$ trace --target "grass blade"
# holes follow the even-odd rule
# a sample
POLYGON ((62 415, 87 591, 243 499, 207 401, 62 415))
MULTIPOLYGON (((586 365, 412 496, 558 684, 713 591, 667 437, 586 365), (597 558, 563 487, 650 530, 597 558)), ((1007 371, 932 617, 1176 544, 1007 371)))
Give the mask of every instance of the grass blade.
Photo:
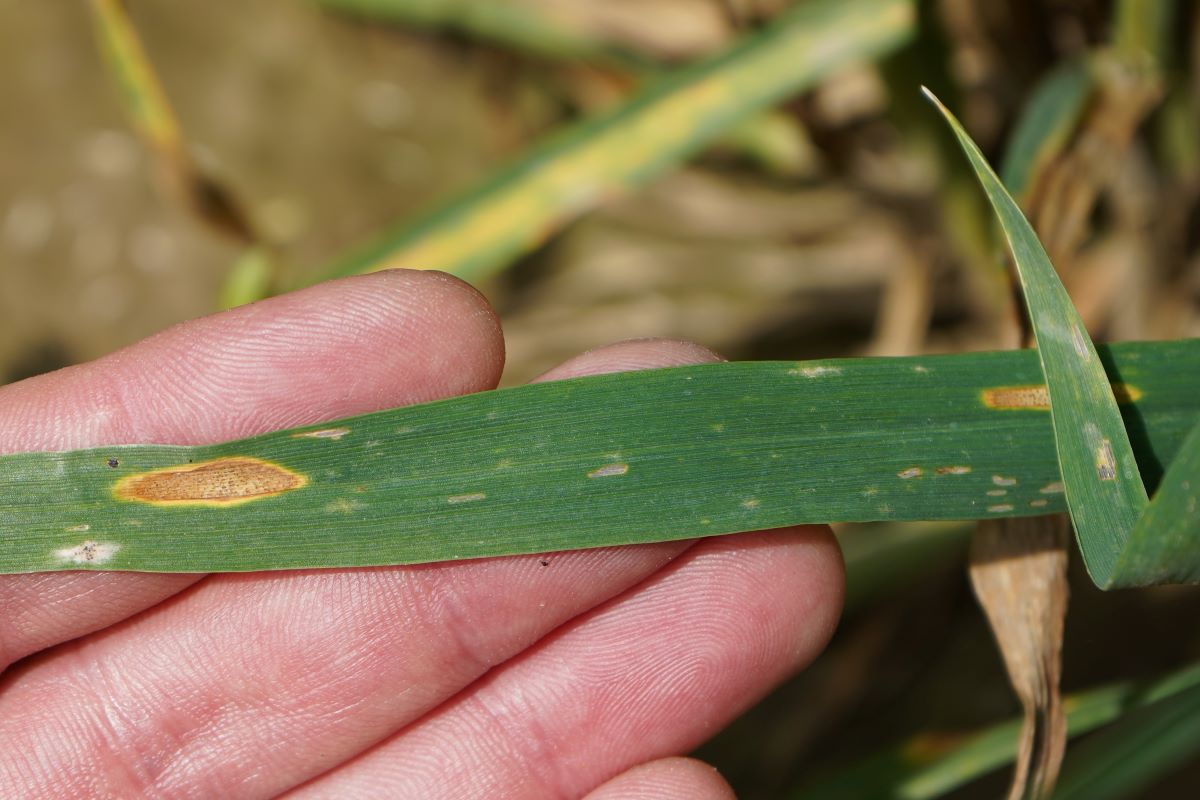
POLYGON ((1114 45, 1123 58, 1131 62, 1150 62, 1154 69, 1165 62, 1165 51, 1171 39, 1173 23, 1183 5, 1170 0, 1119 0, 1116 4, 1114 26, 1114 45))
POLYGON ((1113 569, 1139 516, 1147 506, 1148 500, 1119 410, 1093 343, 1034 231, 979 150, 952 114, 931 95, 959 140, 997 214, 1011 249, 1029 312, 1048 389, 1055 438, 1068 504, 1085 563, 1094 582, 1103 589, 1113 586, 1113 569))
MULTIPOLYGON (((545 59, 583 63, 645 82, 663 74, 663 66, 650 55, 611 41, 605 25, 589 19, 587 11, 564 13, 551 4, 499 3, 488 0, 318 0, 324 8, 372 21, 436 31, 448 31, 545 59)), ((795 177, 810 167, 814 156, 806 135, 795 116, 771 110, 750 116, 721 134, 711 145, 734 152, 772 174, 795 177)))
MULTIPOLYGON (((160 571, 227 571, 408 563, 669 540, 809 522, 996 518, 1062 511, 1060 479, 1038 361, 1031 351, 910 358, 721 364, 601 376, 494 391, 209 447, 138 446, 0 456, 0 528, 10 532, 0 556, 0 572, 88 568, 160 571)), ((1200 414, 1200 339, 1178 342, 1118 345, 1105 350, 1131 422, 1140 428, 1139 453, 1150 468, 1171 459, 1200 414)))
POLYGON ((1197 554, 1197 544, 1200 540, 1200 423, 1191 431, 1166 473, 1152 502, 1139 520, 1113 570, 1112 583, 1117 586, 1200 582, 1200 558, 1197 554))
POLYGON ((120 90, 123 103, 137 133, 157 157, 162 178, 196 216, 214 229, 249 246, 257 245, 258 237, 248 219, 227 189, 197 167, 190 154, 179 123, 122 0, 90 0, 97 38, 109 69, 120 90))
MULTIPOLYGON (((1020 719, 1013 719, 970 734, 922 734, 898 746, 802 788, 791 796, 796 800, 929 800, 946 794, 1013 761, 1020 729, 1020 719)), ((1155 709, 1154 717, 1180 703, 1194 709, 1200 686, 1200 664, 1195 664, 1163 677, 1149 681, 1129 681, 1071 695, 1064 699, 1069 735, 1078 736, 1120 719, 1141 709, 1155 709)), ((1078 779, 1064 774, 1064 787, 1078 779)))
POLYGON ((1200 686, 1193 686, 1166 701, 1161 701, 1128 714, 1112 727, 1097 733, 1073 748, 1054 800, 1114 800, 1131 796, 1200 752, 1200 686))
POLYGON ((126 109, 137 131, 146 143, 163 158, 173 161, 188 160, 181 128, 126 10, 122 0, 90 0, 98 40, 111 71, 121 92, 126 109))
POLYGON ((871 58, 899 46, 912 32, 914 12, 909 0, 812 0, 779 17, 773 24, 725 54, 673 73, 611 112, 566 131, 469 194, 414 223, 388 233, 334 266, 324 277, 334 277, 395 267, 443 270, 472 281, 484 279, 543 241, 551 232, 615 195, 648 183, 710 143, 730 127, 855 60, 871 58))
POLYGON ((614 47, 570 20, 568 15, 552 14, 553 8, 538 8, 520 3, 498 3, 493 0, 354 0, 319 0, 319 4, 328 9, 375 21, 389 22, 435 30, 448 30, 480 38, 544 57, 577 59, 622 68, 632 68, 649 65, 647 60, 614 47))
POLYGON ((1045 169, 1065 148, 1078 127, 1095 87, 1095 81, 1086 61, 1076 60, 1067 63, 1050 72, 1037 86, 1022 111, 1017 126, 1011 136, 1000 173, 1004 184, 1021 206, 1027 208, 1037 179, 1045 169))

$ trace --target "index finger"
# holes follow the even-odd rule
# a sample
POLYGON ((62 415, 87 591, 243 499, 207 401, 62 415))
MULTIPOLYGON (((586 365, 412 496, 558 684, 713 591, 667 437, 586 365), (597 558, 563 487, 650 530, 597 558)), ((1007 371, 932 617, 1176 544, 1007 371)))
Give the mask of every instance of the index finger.
MULTIPOLYGON (((148 443, 196 444, 219 441, 495 387, 503 365, 503 343, 497 319, 483 297, 466 284, 438 272, 392 271, 335 281, 182 324, 104 358, 0 388, 0 452, 69 449, 107 444, 148 443)), ((79 572, 0 576, 0 668, 32 652, 112 624, 157 603, 200 579, 198 575, 79 572)))

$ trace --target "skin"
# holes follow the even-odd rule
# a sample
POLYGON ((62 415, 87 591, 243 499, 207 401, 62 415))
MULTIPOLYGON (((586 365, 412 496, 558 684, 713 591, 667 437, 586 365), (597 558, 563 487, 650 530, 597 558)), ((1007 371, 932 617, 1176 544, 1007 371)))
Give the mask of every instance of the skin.
MULTIPOLYGON (((713 539, 410 567, 198 576, 73 572, 0 576, 0 793, 2 797, 164 797, 677 798, 729 798, 733 792, 712 768, 681 757, 818 654, 835 628, 843 593, 843 568, 837 544, 825 525, 713 539)), ((472 288, 441 273, 397 271, 344 279, 180 325, 103 359, 0 388, 0 452, 75 448, 105 444, 210 442, 493 388, 503 368, 503 341, 496 315, 472 288)), ((681 341, 632 341, 590 351, 550 371, 542 380, 716 360, 709 350, 681 341)))

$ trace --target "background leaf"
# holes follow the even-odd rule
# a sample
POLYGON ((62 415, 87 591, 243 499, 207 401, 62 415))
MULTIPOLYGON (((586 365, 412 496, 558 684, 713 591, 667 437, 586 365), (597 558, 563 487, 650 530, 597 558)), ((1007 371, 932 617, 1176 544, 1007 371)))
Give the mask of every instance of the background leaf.
POLYGON ((561 226, 612 197, 653 180, 750 115, 809 86, 839 68, 898 47, 913 31, 913 7, 907 0, 817 0, 801 4, 731 51, 667 76, 611 112, 563 132, 480 187, 417 221, 386 234, 334 266, 324 278, 398 267, 443 270, 473 282, 486 278, 541 242, 561 226))
MULTIPOLYGON (((941 796, 1013 761, 1022 721, 1014 719, 971 733, 928 733, 915 736, 904 743, 802 788, 791 796, 796 800, 927 800, 941 796)), ((1078 758, 1068 754, 1067 767, 1057 797, 1089 797, 1093 795, 1063 794, 1084 788, 1085 782, 1101 772, 1125 773, 1116 750, 1122 745, 1144 745, 1127 772, 1147 774, 1137 768, 1157 760, 1156 748, 1131 733, 1147 731, 1154 723, 1139 723, 1139 718, 1160 721, 1166 729, 1189 715, 1195 725, 1194 700, 1200 688, 1200 664, 1194 664, 1164 676, 1146 681, 1127 681, 1067 696, 1064 700, 1070 736, 1078 736, 1128 716, 1132 725, 1127 729, 1112 728, 1090 754, 1104 757, 1094 760, 1086 757, 1091 747, 1080 748, 1078 758)), ((1195 737, 1184 747, 1182 737, 1163 750, 1163 761, 1196 741, 1195 737)))

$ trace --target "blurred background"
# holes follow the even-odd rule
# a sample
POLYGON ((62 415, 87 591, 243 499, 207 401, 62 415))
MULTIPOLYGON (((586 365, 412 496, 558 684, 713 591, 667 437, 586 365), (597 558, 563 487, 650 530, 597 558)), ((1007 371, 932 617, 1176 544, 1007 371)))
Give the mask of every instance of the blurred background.
MULTIPOLYGON (((964 351, 1017 346, 1021 335, 988 209, 919 85, 929 85, 956 111, 1030 213, 1097 341, 1200 336, 1200 14, 1195 3, 1082 0, 944 0, 917 3, 876 42, 868 0, 844 21, 832 2, 773 0, 210 0, 204 3, 131 0, 126 7, 188 146, 183 156, 138 129, 121 97, 121 67, 103 59, 97 31, 118 3, 0 1, 0 384, 98 356, 221 304, 403 258, 358 259, 366 242, 397 253, 435 209, 471 209, 479 186, 532 152, 565 159, 558 134, 580 119, 617 119, 650 86, 651 104, 670 96, 672 81, 800 25, 821 26, 797 61, 824 47, 829 65, 800 80, 760 66, 775 95, 713 121, 649 117, 649 125, 694 125, 698 139, 676 148, 631 129, 595 169, 625 177, 592 185, 527 223, 538 235, 499 248, 487 269, 462 269, 502 312, 509 350, 505 384, 520 384, 572 354, 618 339, 655 335, 694 339, 735 359, 778 359, 964 351), (797 6, 824 9, 796 23, 797 6)), ((901 742, 913 760, 932 759, 971 732, 1019 712, 965 576, 966 526, 844 527, 852 586, 846 619, 830 650, 818 664, 701 750, 745 797, 788 797, 901 742)), ((1200 595, 1190 587, 1101 595, 1074 563, 1064 671, 1067 692, 1120 680, 1150 679, 1200 660, 1200 595)), ((1194 748, 1122 796, 1191 797, 1200 779, 1194 748)), ((1002 770, 949 796, 1000 796, 1008 778, 1002 770)), ((494 193, 521 177, 492 179, 494 193)), ((880 788, 853 796, 903 796, 880 788)))

